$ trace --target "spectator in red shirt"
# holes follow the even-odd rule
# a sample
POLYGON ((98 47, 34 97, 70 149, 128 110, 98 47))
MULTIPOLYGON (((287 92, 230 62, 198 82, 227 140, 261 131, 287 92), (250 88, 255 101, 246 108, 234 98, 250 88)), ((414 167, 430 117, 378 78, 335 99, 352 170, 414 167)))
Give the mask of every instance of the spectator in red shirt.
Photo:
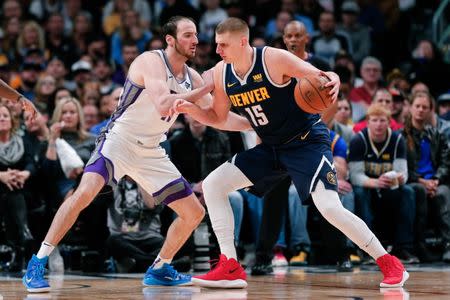
POLYGON ((360 70, 361 76, 363 80, 363 86, 353 88, 350 93, 349 98, 351 100, 353 107, 353 120, 356 122, 363 118, 368 107, 371 103, 372 98, 374 97, 375 93, 380 87, 379 82, 381 78, 382 74, 382 64, 378 59, 374 57, 368 56, 362 62, 360 70))
MULTIPOLYGON (((372 101, 373 104, 378 103, 389 110, 392 114, 393 108, 394 110, 393 96, 387 89, 383 88, 381 88, 376 91, 372 101)), ((367 121, 366 119, 361 121, 354 125, 353 130, 356 133, 362 130, 367 127, 367 121)), ((403 126, 403 125, 399 123, 392 118, 390 118, 390 128, 394 131, 398 130, 404 127, 403 126)))

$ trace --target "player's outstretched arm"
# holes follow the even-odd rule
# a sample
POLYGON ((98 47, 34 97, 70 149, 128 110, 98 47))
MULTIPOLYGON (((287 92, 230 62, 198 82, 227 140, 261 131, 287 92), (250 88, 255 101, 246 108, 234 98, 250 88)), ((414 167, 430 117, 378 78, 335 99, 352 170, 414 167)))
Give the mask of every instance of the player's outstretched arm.
POLYGON ((138 56, 131 65, 128 75, 129 79, 136 84, 143 86, 147 89, 154 102, 157 109, 161 116, 167 116, 172 114, 171 109, 175 100, 180 99, 185 99, 186 101, 193 102, 211 91, 212 85, 199 86, 199 88, 183 94, 171 94, 166 82, 166 76, 165 67, 159 56, 153 53, 146 52, 138 56))
POLYGON ((7 84, 7 83, 0 79, 0 97, 8 99, 15 102, 20 101, 22 102, 22 109, 31 113, 31 118, 35 118, 37 112, 35 107, 33 103, 7 84))
POLYGON ((300 78, 309 75, 317 75, 322 74, 329 78, 329 82, 324 85, 327 87, 331 87, 330 94, 335 102, 339 92, 340 80, 338 75, 333 72, 325 72, 318 69, 309 63, 299 58, 293 54, 285 50, 268 47, 266 51, 265 60, 266 64, 268 67, 270 75, 273 79, 277 80, 281 83, 285 81, 285 77, 289 77, 300 78))
MULTIPOLYGON (((251 129, 250 122, 245 118, 235 113, 229 111, 224 120, 218 121, 219 117, 214 113, 213 102, 216 101, 209 92, 206 95, 196 101, 195 104, 205 111, 199 111, 198 108, 191 108, 195 110, 191 112, 191 116, 198 121, 204 124, 221 130, 232 131, 245 131, 251 129)), ((215 67, 203 73, 203 79, 195 70, 191 69, 192 78, 195 86, 210 85, 211 83, 214 87, 214 73, 215 67)), ((223 109, 229 110, 229 107, 224 105, 228 102, 228 98, 225 96, 226 98, 221 100, 224 104, 223 109)), ((184 102, 179 100, 178 104, 182 104, 184 102)), ((215 90, 215 99, 217 96, 215 90)))

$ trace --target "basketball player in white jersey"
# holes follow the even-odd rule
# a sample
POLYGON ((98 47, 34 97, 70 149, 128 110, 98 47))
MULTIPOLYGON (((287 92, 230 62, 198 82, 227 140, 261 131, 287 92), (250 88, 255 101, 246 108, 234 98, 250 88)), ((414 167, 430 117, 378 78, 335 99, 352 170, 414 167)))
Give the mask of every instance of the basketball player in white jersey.
MULTIPOLYGON (((106 128, 97 140, 97 147, 86 167, 79 186, 72 196, 65 200, 56 214, 38 253, 30 260, 23 282, 29 292, 42 292, 51 289, 43 276, 48 257, 52 251, 75 222, 80 212, 89 205, 105 184, 118 182, 121 177, 127 175, 134 179, 154 200, 158 204, 163 203, 175 211, 179 217, 170 225, 166 240, 158 256, 146 273, 143 281, 143 285, 187 285, 191 283, 191 276, 180 274, 170 266, 171 260, 205 215, 204 209, 192 191, 189 185, 169 159, 164 151, 158 144, 165 139, 165 135, 178 115, 171 115, 171 108, 174 101, 180 98, 190 101, 200 100, 211 101, 209 93, 213 86, 212 76, 209 82, 204 83, 200 75, 184 63, 194 57, 198 41, 196 27, 192 20, 185 17, 173 17, 162 27, 167 45, 166 49, 146 52, 138 56, 131 65, 118 106, 106 128)), ((240 116, 234 115, 229 119, 241 129, 245 127, 249 128, 248 122, 240 116)), ((233 130, 224 123, 225 128, 233 130)))

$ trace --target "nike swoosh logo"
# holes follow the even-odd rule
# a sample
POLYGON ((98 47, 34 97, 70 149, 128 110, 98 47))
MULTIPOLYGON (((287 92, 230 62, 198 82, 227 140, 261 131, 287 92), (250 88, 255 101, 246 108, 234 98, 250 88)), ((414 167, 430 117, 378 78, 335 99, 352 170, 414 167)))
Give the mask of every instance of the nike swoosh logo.
POLYGON ((228 273, 230 273, 230 274, 235 272, 235 271, 239 269, 239 267, 238 267, 234 269, 229 271, 228 273))
POLYGON ((32 280, 32 278, 30 278, 26 277, 25 279, 27 283, 30 283, 32 280))
POLYGON ((237 83, 235 82, 233 83, 227 83, 227 87, 229 88, 235 85, 237 83))
POLYGON ((307 132, 307 133, 301 136, 300 137, 301 140, 307 139, 305 138, 309 135, 310 131, 307 132))

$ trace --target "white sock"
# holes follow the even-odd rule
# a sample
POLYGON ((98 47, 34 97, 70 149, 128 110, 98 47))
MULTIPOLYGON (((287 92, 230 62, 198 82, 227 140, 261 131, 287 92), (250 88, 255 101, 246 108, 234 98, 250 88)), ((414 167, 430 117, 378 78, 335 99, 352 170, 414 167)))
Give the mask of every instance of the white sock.
POLYGON ((219 167, 207 176, 202 185, 203 189, 205 202, 207 206, 208 212, 214 232, 215 233, 220 247, 221 253, 227 256, 227 258, 232 258, 237 259, 236 249, 234 243, 234 218, 232 209, 228 198, 228 194, 239 189, 253 185, 247 177, 232 163, 226 162, 219 167))
POLYGON ((326 190, 322 182, 318 182, 316 189, 312 194, 313 201, 319 211, 325 219, 342 232, 363 250, 376 260, 387 253, 377 238, 363 221, 355 215, 343 207, 337 192, 330 190, 326 190))
POLYGON ((172 259, 164 259, 159 254, 153 263, 151 267, 151 268, 156 269, 163 268, 161 267, 165 264, 164 263, 170 264, 172 261, 172 259))
POLYGON ((43 241, 39 250, 36 256, 37 256, 38 259, 41 259, 45 257, 49 256, 55 247, 56 246, 54 246, 47 242, 43 241))

